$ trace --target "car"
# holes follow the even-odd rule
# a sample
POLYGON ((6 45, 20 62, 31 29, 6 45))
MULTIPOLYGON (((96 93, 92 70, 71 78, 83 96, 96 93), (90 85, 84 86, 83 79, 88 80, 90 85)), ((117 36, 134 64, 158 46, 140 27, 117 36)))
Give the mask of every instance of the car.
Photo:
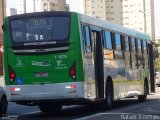
POLYGON ((158 87, 160 87, 160 72, 156 72, 155 77, 155 82, 158 87))
POLYGON ((2 77, 0 77, 0 116, 4 114, 6 114, 7 110, 8 104, 6 93, 5 88, 4 90, 4 85, 3 81, 4 83, 4 78, 2 77))

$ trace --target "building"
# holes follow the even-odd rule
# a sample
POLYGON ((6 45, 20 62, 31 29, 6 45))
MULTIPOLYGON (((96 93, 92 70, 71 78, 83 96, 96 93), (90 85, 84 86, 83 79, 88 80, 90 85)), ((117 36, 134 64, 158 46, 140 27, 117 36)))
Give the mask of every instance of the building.
POLYGON ((17 9, 13 8, 6 8, 6 16, 10 16, 18 14, 17 13, 17 9))
POLYGON ((106 8, 105 4, 105 0, 85 0, 84 2, 85 14, 91 16, 101 19, 105 20, 106 18, 106 10, 105 6, 106 8))
POLYGON ((51 10, 51 11, 67 11, 68 8, 68 5, 66 4, 66 0, 54 0, 52 1, 52 5, 49 8, 50 8, 49 11, 51 10), (52 6, 53 5, 53 6, 52 6))
POLYGON ((17 14, 22 14, 26 12, 26 7, 25 9, 26 3, 25 5, 25 0, 17 0, 17 14))
POLYGON ((155 31, 154 22, 154 1, 152 0, 85 0, 84 2, 85 14, 98 18, 105 20, 122 25, 129 28, 134 29, 148 34, 152 37, 153 41, 155 38, 155 34, 154 29, 155 31))
MULTIPOLYGON (((156 23, 155 30, 155 34, 156 38, 155 36, 156 40, 156 43, 160 43, 160 21, 159 23, 160 18, 159 11, 160 1, 159 0, 155 0, 155 25, 156 23), (158 9, 158 10, 157 11, 157 9, 158 9)), ((160 52, 160 51, 159 50, 159 52, 160 52)))
POLYGON ((66 3, 66 0, 17 0, 17 13, 20 14, 34 12, 49 11, 67 11, 68 9, 68 7, 66 3))

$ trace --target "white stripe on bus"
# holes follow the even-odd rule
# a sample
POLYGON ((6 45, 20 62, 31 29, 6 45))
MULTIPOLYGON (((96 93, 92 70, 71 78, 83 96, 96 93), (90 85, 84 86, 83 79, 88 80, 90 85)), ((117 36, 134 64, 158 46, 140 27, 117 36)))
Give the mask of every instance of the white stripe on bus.
POLYGON ((58 47, 60 48, 55 48, 41 49, 37 49, 23 50, 13 50, 14 54, 15 53, 21 52, 24 53, 33 52, 31 53, 36 52, 34 53, 39 52, 49 52, 61 50, 68 50, 70 48, 68 47, 58 47))

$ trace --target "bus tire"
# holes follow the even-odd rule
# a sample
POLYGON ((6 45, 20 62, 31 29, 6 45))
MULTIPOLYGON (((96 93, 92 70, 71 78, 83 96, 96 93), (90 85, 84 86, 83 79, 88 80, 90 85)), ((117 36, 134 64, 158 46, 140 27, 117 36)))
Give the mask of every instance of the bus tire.
POLYGON ((147 80, 145 80, 144 83, 144 94, 143 95, 139 95, 138 98, 139 102, 145 102, 147 98, 148 91, 148 87, 147 80))
POLYGON ((105 100, 107 107, 107 109, 112 109, 113 105, 113 85, 112 80, 108 80, 106 84, 106 95, 105 100))
POLYGON ((6 114, 8 104, 6 96, 3 96, 0 101, 0 115, 5 114, 6 114))
POLYGON ((45 113, 50 112, 58 112, 62 110, 62 105, 56 104, 40 104, 39 107, 39 109, 42 110, 40 111, 45 113))

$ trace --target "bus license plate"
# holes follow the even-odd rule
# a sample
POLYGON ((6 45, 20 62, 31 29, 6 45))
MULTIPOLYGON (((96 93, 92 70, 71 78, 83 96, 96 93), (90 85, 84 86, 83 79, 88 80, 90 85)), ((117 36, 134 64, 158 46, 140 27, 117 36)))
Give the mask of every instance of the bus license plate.
POLYGON ((35 77, 41 78, 42 77, 48 77, 48 73, 46 72, 37 72, 39 73, 35 73, 35 77))

